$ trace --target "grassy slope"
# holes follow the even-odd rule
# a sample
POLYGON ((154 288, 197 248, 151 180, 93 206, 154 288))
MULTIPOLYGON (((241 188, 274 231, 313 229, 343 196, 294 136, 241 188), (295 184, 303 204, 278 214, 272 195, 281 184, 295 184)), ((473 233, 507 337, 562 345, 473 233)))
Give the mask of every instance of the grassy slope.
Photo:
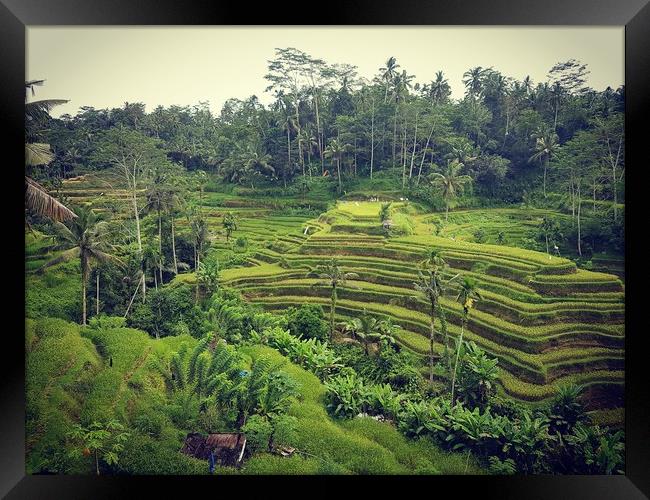
MULTIPOLYGON (((26 339, 28 375, 27 386, 28 410, 28 471, 33 472, 56 467, 56 460, 66 463, 69 471, 89 472, 92 464, 84 459, 71 460, 62 455, 65 451, 65 433, 78 421, 84 424, 115 417, 128 423, 132 435, 121 457, 120 468, 127 472, 145 474, 168 473, 184 474, 205 472, 205 463, 187 458, 178 452, 187 429, 179 429, 166 417, 164 408, 169 403, 162 379, 156 368, 156 360, 168 358, 183 342, 194 343, 192 337, 173 337, 156 341, 143 332, 127 328, 91 329, 56 319, 29 320, 26 339), (160 423, 160 429, 151 436, 141 430, 142 415, 151 416, 153 410, 160 423), (111 357, 114 361, 111 368, 107 362, 111 357)), ((263 356, 278 364, 300 384, 301 397, 289 410, 297 419, 295 447, 313 456, 297 456, 290 459, 264 454, 254 456, 241 471, 221 469, 220 473, 268 474, 301 473, 386 474, 431 473, 480 473, 474 461, 467 463, 463 455, 444 453, 430 443, 408 441, 393 426, 367 418, 344 422, 333 421, 327 414, 323 402, 325 388, 316 377, 290 362, 276 351, 267 347, 255 346, 244 349, 252 359, 263 356)))

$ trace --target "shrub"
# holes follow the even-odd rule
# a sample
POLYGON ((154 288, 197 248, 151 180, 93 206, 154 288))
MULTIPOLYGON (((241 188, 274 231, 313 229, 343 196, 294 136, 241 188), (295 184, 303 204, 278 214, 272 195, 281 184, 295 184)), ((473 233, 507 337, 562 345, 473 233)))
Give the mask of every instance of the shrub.
POLYGON ((251 453, 259 451, 265 451, 269 449, 271 437, 273 432, 273 426, 267 417, 258 415, 251 415, 241 430, 245 433, 247 446, 251 453))
POLYGON ((287 313, 287 325, 291 333, 296 336, 307 339, 312 338, 323 341, 329 337, 327 323, 323 320, 324 316, 323 311, 321 306, 317 304, 303 304, 298 308, 290 308, 287 313))
POLYGON ((487 235, 485 231, 481 228, 478 229, 473 232, 474 240, 474 242, 480 244, 485 243, 487 239, 487 235))
POLYGON ((326 397, 327 407, 330 412, 336 417, 351 418, 366 409, 369 404, 369 398, 368 389, 360 378, 354 372, 349 374, 335 376, 325 383, 328 392, 326 397))
POLYGON ((98 316, 91 317, 88 323, 90 328, 98 329, 121 328, 126 326, 126 319, 121 316, 109 316, 102 314, 98 316))

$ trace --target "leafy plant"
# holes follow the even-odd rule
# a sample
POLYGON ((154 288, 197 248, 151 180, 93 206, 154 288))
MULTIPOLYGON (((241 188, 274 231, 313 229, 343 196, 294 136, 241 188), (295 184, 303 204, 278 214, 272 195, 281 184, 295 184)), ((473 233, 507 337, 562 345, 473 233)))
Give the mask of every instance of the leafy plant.
POLYGON ((81 455, 86 457, 92 455, 94 458, 96 474, 100 475, 100 459, 110 466, 117 464, 119 459, 119 454, 124 448, 124 444, 130 435, 122 424, 115 420, 111 420, 105 423, 95 421, 87 427, 77 424, 69 431, 68 436, 73 443, 71 451, 71 455, 77 457, 81 455))

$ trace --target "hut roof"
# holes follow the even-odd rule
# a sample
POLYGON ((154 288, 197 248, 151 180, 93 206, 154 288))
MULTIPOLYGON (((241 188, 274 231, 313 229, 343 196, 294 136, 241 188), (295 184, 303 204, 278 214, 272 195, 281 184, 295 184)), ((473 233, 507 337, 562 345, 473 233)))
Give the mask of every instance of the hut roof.
POLYGON ((205 435, 198 433, 189 433, 180 451, 185 454, 197 458, 206 460, 209 458, 211 451, 214 451, 217 459, 221 459, 224 462, 237 463, 241 461, 246 443, 246 439, 244 433, 217 433, 205 435))

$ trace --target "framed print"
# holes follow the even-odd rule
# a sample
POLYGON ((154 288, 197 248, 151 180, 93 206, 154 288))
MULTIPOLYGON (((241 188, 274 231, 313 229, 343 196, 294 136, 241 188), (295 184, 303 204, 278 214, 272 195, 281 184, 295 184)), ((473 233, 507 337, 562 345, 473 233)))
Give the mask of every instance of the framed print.
POLYGON ((358 2, 327 6, 320 19, 285 18, 287 7, 103 1, 2 1, 2 104, 8 164, 25 163, 24 188, 10 204, 11 245, 24 245, 25 267, 7 280, 8 315, 17 322, 4 336, 1 492, 9 498, 117 496, 136 486, 180 492, 179 482, 234 489, 305 484, 378 486, 412 480, 428 490, 446 483, 469 494, 500 498, 646 498, 648 494, 648 395, 644 383, 643 310, 641 229, 630 229, 641 216, 642 121, 647 113, 649 8, 644 1, 416 3, 358 2))

